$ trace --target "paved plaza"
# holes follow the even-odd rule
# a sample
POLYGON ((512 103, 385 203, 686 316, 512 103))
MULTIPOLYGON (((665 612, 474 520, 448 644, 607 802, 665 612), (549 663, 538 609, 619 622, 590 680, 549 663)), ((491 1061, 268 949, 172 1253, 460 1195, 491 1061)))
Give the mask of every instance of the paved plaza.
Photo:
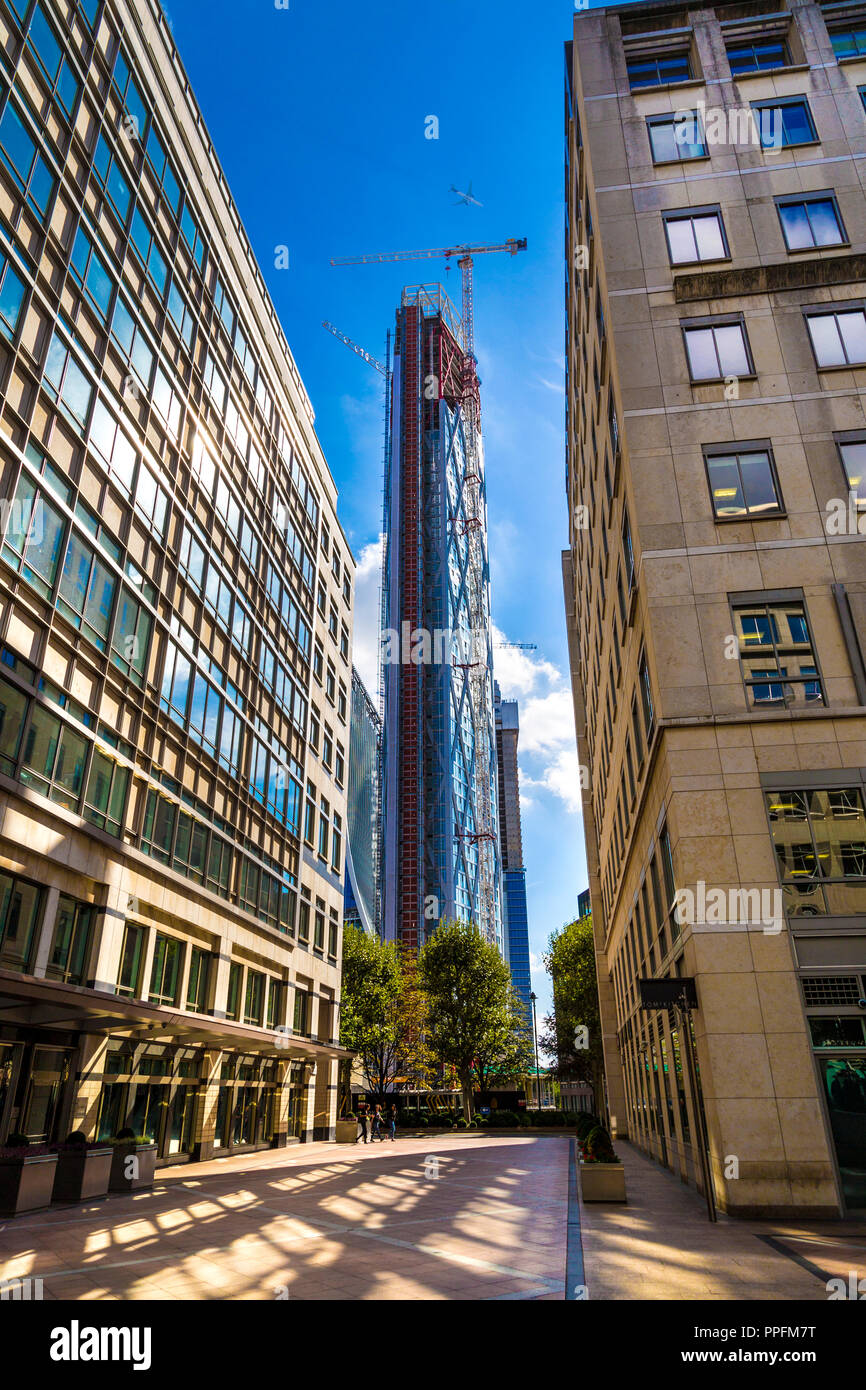
POLYGON ((555 1300, 581 1298, 586 1288, 590 1300, 669 1299, 827 1299, 824 1276, 866 1268, 866 1225, 746 1223, 724 1219, 710 1227, 701 1199, 622 1141, 618 1146, 628 1172, 628 1206, 580 1204, 571 1165, 572 1141, 564 1136, 431 1136, 357 1147, 316 1144, 159 1171, 153 1192, 55 1209, 0 1224, 0 1279, 41 1277, 46 1300, 136 1299, 555 1300))

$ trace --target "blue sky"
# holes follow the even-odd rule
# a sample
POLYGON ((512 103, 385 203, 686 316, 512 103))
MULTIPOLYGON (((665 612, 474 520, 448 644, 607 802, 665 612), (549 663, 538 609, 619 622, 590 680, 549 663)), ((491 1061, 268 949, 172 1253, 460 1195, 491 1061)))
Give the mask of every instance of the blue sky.
MULTIPOLYGON (((459 301, 459 271, 439 261, 351 268, 330 268, 329 257, 527 237, 527 252, 478 258, 476 274, 476 330, 487 466, 494 621, 510 641, 537 643, 535 653, 497 652, 497 675, 504 693, 521 702, 524 853, 527 866, 531 950, 539 958, 550 932, 574 916, 586 878, 562 600, 560 553, 568 538, 564 487, 563 290, 563 44, 571 35, 573 0, 440 0, 436 6, 396 0, 360 5, 344 0, 290 0, 286 11, 269 0, 171 0, 167 7, 179 50, 316 411, 318 434, 340 491, 339 515, 359 563, 357 661, 367 672, 373 647, 381 505, 383 408, 381 377, 320 326, 327 319, 380 359, 403 284, 440 279, 459 301), (470 182, 483 207, 456 206, 451 184, 462 189, 470 182), (274 269, 274 247, 289 246, 290 269, 274 269), (439 140, 425 139, 425 120, 438 116, 439 140)), ((541 1015, 549 1009, 549 982, 538 961, 533 975, 541 1015)))

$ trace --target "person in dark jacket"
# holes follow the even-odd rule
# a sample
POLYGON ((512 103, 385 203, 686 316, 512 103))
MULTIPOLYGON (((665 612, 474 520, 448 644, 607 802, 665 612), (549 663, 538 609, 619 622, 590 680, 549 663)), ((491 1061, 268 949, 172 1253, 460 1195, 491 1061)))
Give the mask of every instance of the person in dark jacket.
POLYGON ((392 1104, 390 1108, 389 1117, 389 1125, 390 1135, 392 1142, 395 1141, 396 1136, 397 1114, 396 1105, 392 1104))
POLYGON ((359 1103, 358 1112, 359 1133, 355 1143, 360 1142, 362 1138, 365 1145, 368 1141, 367 1112, 366 1103, 359 1103))

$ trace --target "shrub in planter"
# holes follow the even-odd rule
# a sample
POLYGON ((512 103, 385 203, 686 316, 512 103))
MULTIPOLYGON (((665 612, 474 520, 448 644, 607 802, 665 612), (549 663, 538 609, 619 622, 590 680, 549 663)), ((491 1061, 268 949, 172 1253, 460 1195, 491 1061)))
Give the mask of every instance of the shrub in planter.
POLYGON ((111 1142, 113 1150, 109 1186, 111 1192, 130 1192, 152 1187, 154 1178, 157 1146, 143 1137, 136 1137, 130 1130, 122 1130, 116 1139, 111 1142))
POLYGON ((27 1136, 17 1132, 10 1135, 6 1145, 0 1151, 0 1215, 14 1215, 39 1209, 50 1205, 58 1156, 44 1145, 32 1146, 27 1136))
POLYGON ((598 1124, 590 1133, 584 1143, 584 1155, 589 1161, 612 1164, 618 1162, 609 1132, 598 1124))
POLYGON ((585 1140, 588 1136, 590 1132, 600 1124, 598 1117, 582 1112, 579 1116, 575 1126, 578 1139, 585 1140))
POLYGON ((78 1131, 69 1135, 64 1144, 58 1146, 52 1201, 77 1202, 107 1196, 114 1148, 108 1143, 90 1142, 82 1131, 78 1131))

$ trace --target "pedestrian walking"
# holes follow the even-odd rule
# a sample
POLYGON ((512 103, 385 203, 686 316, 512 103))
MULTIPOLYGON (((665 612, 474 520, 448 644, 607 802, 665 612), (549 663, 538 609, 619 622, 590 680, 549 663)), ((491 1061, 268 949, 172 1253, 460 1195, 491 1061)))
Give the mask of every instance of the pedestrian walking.
POLYGON ((365 1145, 368 1141, 367 1110, 366 1104, 361 1103, 358 1108, 358 1122, 360 1127, 358 1136, 355 1142, 359 1142, 362 1138, 365 1145))
POLYGON ((396 1137, 397 1113, 396 1105, 392 1104, 390 1108, 389 1119, 390 1136, 393 1143, 396 1137))
POLYGON ((382 1132, 382 1109, 381 1104, 376 1104, 372 1119, 372 1123, 371 1142, 377 1138, 384 1143, 384 1136, 382 1132))

